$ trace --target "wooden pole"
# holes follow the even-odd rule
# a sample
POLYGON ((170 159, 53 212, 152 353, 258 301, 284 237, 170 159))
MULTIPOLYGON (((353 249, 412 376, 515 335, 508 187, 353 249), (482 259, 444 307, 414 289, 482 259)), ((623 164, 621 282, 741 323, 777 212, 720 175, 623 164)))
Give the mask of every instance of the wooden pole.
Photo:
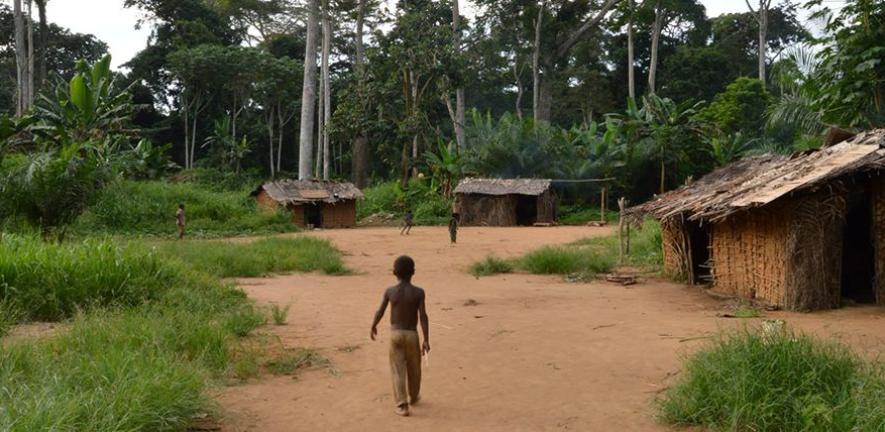
POLYGON ((626 199, 622 197, 618 199, 619 213, 618 235, 619 241, 619 262, 622 266, 624 264, 625 250, 625 240, 624 235, 625 221, 625 217, 626 199))

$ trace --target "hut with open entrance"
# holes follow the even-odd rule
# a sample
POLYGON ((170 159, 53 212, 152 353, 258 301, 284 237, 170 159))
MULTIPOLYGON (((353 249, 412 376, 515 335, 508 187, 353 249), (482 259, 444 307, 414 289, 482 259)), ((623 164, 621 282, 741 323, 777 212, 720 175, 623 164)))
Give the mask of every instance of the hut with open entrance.
POLYGON ((844 302, 885 304, 885 148, 885 129, 860 134, 833 146, 789 156, 769 155, 750 157, 718 169, 695 181, 628 211, 633 220, 649 214, 661 221, 665 272, 683 276, 694 283, 711 283, 714 291, 793 310, 814 310, 840 307, 844 302))
POLYGON ((273 210, 283 207, 291 211, 293 224, 307 228, 348 228, 356 225, 356 201, 363 198, 362 192, 351 183, 343 182, 303 180, 282 180, 262 184, 252 192, 252 196, 256 198, 258 207, 273 210))
POLYGON ((490 226, 528 226, 555 222, 558 211, 558 198, 549 179, 490 179, 468 178, 461 181, 455 189, 454 211, 461 215, 461 224, 467 226, 485 225, 490 226))

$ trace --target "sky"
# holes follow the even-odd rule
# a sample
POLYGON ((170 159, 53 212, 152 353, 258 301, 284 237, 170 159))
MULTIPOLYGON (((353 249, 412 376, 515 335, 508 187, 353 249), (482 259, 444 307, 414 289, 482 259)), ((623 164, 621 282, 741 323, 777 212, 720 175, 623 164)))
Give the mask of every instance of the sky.
MULTIPOLYGON (((147 39, 150 34, 150 29, 146 27, 139 29, 135 28, 141 13, 134 9, 123 8, 123 0, 49 0, 47 8, 47 14, 50 21, 79 33, 91 33, 109 45, 112 58, 112 63, 115 68, 126 62, 146 46, 147 39)), ((706 6, 709 16, 716 16, 724 13, 743 12, 748 10, 744 0, 700 0, 706 6)), ((470 1, 466 0, 465 15, 471 15, 470 1)), ((11 4, 11 0, 0 0, 0 2, 11 4)), ((755 4, 758 0, 750 0, 755 4)))

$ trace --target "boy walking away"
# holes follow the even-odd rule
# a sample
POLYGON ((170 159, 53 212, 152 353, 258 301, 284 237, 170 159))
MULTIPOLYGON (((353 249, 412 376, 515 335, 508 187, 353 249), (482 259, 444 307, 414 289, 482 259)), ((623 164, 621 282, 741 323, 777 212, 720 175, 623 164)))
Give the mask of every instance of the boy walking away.
POLYGON ((383 295, 382 302, 374 317, 369 337, 374 341, 377 334, 377 326, 383 317, 389 302, 391 309, 391 337, 389 355, 397 415, 409 416, 409 403, 414 405, 419 399, 421 379, 421 356, 430 352, 429 337, 429 322, 425 306, 425 291, 411 284, 415 269, 414 261, 409 256, 401 256, 395 260, 393 271, 398 280, 398 284, 387 289, 383 295), (419 337, 417 331, 417 323, 420 318, 423 334, 423 343, 419 349, 419 337))
POLYGON ((400 234, 409 235, 411 229, 413 225, 413 218, 414 220, 413 214, 411 210, 407 210, 404 217, 404 223, 400 234))
POLYGON ((454 246, 457 241, 457 233, 460 222, 460 213, 453 213, 448 225, 448 228, 450 236, 451 245, 454 246))
POLYGON ((184 237, 185 231, 185 215, 184 204, 180 203, 176 212, 176 221, 178 233, 178 238, 181 239, 184 237))

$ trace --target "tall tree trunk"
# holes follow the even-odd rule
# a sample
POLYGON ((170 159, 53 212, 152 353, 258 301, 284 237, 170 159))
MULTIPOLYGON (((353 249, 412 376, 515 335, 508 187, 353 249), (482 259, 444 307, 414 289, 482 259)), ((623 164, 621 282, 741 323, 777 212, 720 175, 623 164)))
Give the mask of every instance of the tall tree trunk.
POLYGON ((322 62, 322 81, 323 91, 322 93, 324 110, 320 114, 324 116, 322 134, 323 142, 323 166, 322 177, 325 181, 330 179, 330 138, 328 125, 331 119, 331 98, 329 61, 332 29, 329 13, 329 1, 324 0, 323 25, 322 62))
POLYGON ((630 99, 635 101, 636 94, 635 91, 635 66, 633 32, 633 0, 630 0, 628 5, 629 9, 629 16, 627 29, 628 57, 627 61, 628 73, 628 94, 630 99))
MULTIPOLYGON (((465 136, 464 132, 465 118, 465 92, 463 86, 456 87, 456 104, 455 111, 456 117, 454 126, 454 130, 458 147, 460 149, 464 148, 465 144, 465 136)), ((460 16, 458 0, 453 0, 453 21, 454 45, 456 53, 460 55, 461 51, 460 16)))
POLYGON ((541 85, 540 68, 540 53, 541 31, 542 21, 546 0, 542 0, 537 17, 535 21, 535 32, 533 48, 532 66, 533 70, 533 116, 536 123, 543 117, 540 114, 540 89, 541 85))
POLYGON ((759 50, 758 69, 759 79, 762 83, 765 88, 767 79, 766 68, 767 31, 768 19, 768 5, 770 4, 770 0, 763 0, 760 2, 759 21, 759 50))
POLYGON ((184 144, 185 148, 184 157, 184 165, 185 169, 190 169, 190 135, 189 110, 189 106, 186 101, 186 98, 182 94, 182 104, 181 102, 182 107, 184 124, 184 144))
POLYGON ((28 10, 27 21, 27 43, 28 47, 27 100, 26 99, 28 110, 33 105, 35 97, 34 75, 35 71, 35 50, 33 26, 34 22, 33 17, 33 0, 28 0, 27 3, 28 10))
POLYGON ((308 19, 304 70, 299 145, 299 179, 308 179, 312 178, 311 172, 312 150, 315 123, 316 79, 317 70, 316 65, 316 54, 318 25, 317 20, 318 0, 309 0, 309 14, 308 19))
POLYGON ((539 86, 538 103, 536 115, 536 120, 544 122, 549 122, 552 116, 553 87, 552 82, 548 79, 542 79, 539 86))
MULTIPOLYGON (((358 132, 353 144, 352 167, 352 180, 357 187, 361 188, 366 186, 368 182, 368 169, 369 163, 368 140, 363 130, 358 132)), ((365 73, 363 63, 364 55, 363 30, 367 0, 359 0, 356 28, 356 56, 354 60, 355 69, 358 75, 359 85, 361 90, 365 87, 365 73)))
POLYGON ((316 143, 315 176, 321 178, 322 174, 323 146, 324 117, 325 105, 325 91, 324 86, 325 82, 322 74, 323 68, 321 67, 319 79, 318 103, 317 120, 318 125, 317 130, 316 143))
POLYGON ((195 153, 197 132, 198 120, 198 116, 201 109, 200 106, 202 103, 202 97, 198 94, 194 106, 194 111, 192 120, 191 137, 191 149, 189 165, 192 169, 194 167, 195 153))
POLYGON ((267 120, 269 155, 269 161, 270 175, 271 179, 275 178, 275 160, 274 155, 275 151, 274 144, 275 146, 274 135, 274 122, 275 116, 274 109, 273 105, 268 107, 267 120))
POLYGON ((662 2, 662 0, 657 0, 655 8, 655 17, 652 30, 651 41, 651 54, 648 79, 648 90, 649 94, 656 94, 656 73, 658 65, 658 55, 660 38, 662 30, 664 18, 664 12, 662 2))
POLYGON ((42 88, 43 84, 47 77, 47 71, 46 56, 48 48, 48 34, 49 30, 46 9, 47 0, 34 0, 37 5, 40 23, 39 46, 40 48, 39 55, 37 83, 38 88, 42 88))
POLYGON ((25 102, 27 97, 27 60, 25 40, 25 27, 21 0, 13 0, 14 33, 16 62, 17 91, 16 92, 16 115, 20 117, 26 112, 26 106, 25 102))
POLYGON ((523 92, 524 94, 521 78, 521 71, 519 68, 519 59, 516 55, 513 66, 513 71, 516 85, 517 89, 517 95, 515 105, 515 111, 518 118, 521 122, 523 120, 523 116, 521 104, 522 104, 523 92))

